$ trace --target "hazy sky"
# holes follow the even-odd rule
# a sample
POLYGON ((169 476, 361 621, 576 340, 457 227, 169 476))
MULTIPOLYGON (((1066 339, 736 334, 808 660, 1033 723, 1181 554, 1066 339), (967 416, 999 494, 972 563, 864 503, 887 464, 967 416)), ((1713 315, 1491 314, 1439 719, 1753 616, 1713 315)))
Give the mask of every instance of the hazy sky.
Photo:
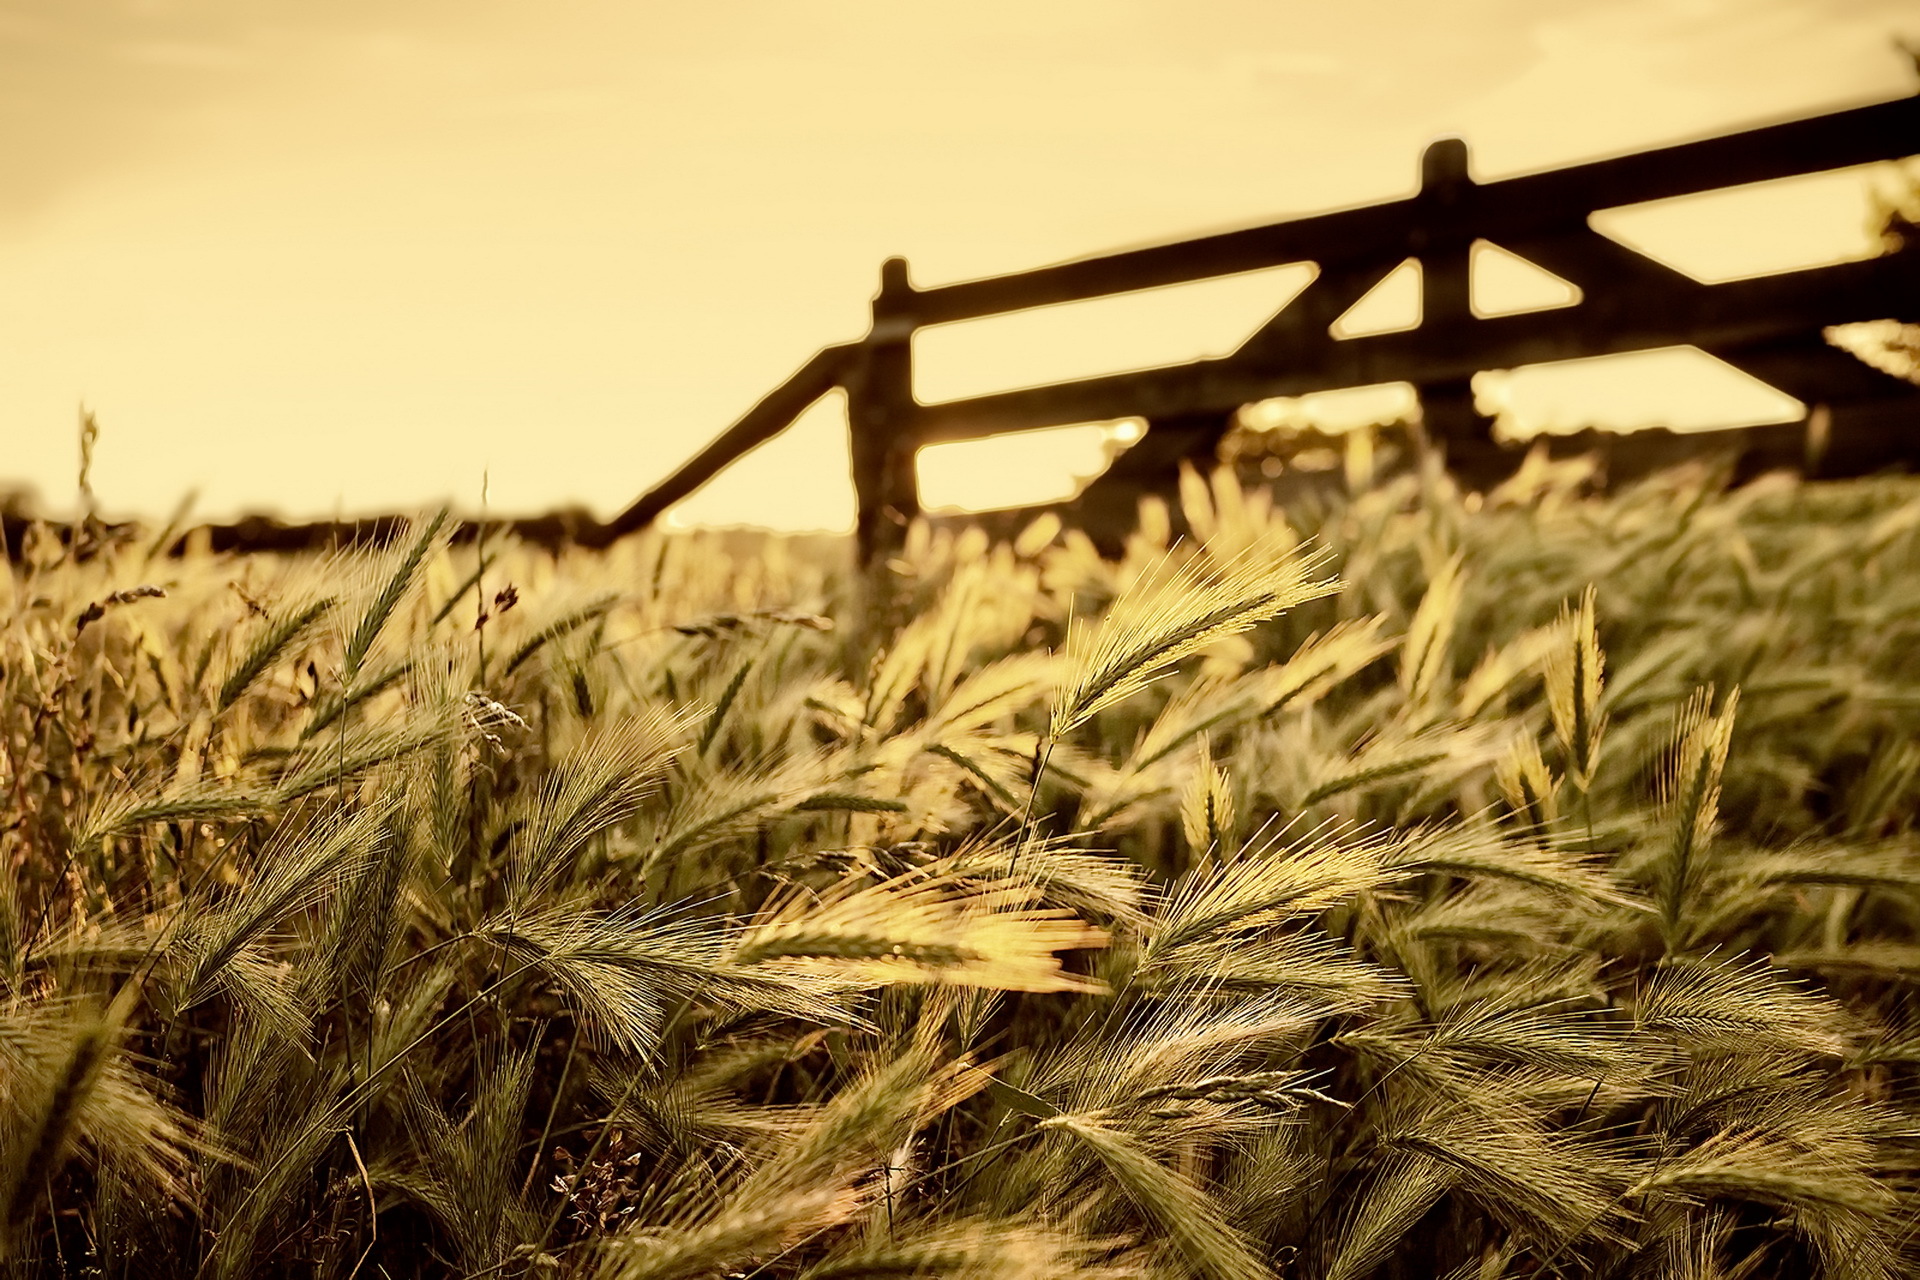
MULTIPOLYGON (((0 0, 0 483, 25 480, 56 504, 73 493, 75 407, 84 400, 104 428, 93 483, 110 511, 162 510, 192 487, 209 516, 270 508, 304 516, 478 500, 484 470, 495 511, 530 511, 578 501, 610 513, 672 468, 822 344, 859 335, 882 257, 904 253, 922 285, 1406 192, 1424 143, 1445 132, 1467 136, 1481 179, 1913 91, 1915 74, 1890 37, 1920 35, 1912 0, 1241 0, 975 0, 963 5, 745 0, 325 0, 0 0)), ((695 503, 704 518, 837 525, 849 509, 844 455, 831 405, 695 503)), ((1860 234, 1858 208, 1769 218, 1809 243, 1860 234)))

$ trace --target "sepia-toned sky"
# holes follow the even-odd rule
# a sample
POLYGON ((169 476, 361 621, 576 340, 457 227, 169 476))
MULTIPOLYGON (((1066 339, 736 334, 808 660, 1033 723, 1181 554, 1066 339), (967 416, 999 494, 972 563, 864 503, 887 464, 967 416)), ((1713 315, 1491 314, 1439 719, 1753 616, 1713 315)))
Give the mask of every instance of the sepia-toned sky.
MULTIPOLYGON (((92 483, 109 513, 162 512, 191 489, 204 516, 265 509, 306 517, 413 507, 446 498, 514 513, 579 502, 609 513, 668 472, 821 345, 858 336, 883 257, 903 253, 921 285, 1005 271, 1111 248, 1405 194, 1426 141, 1451 132, 1468 138, 1481 180, 1914 91, 1915 69, 1891 38, 1920 36, 1912 0, 993 0, 948 5, 856 0, 0 0, 0 483, 30 483, 51 507, 74 495, 76 407, 94 409, 103 428, 92 483)), ((1670 214, 1665 252, 1720 273, 1866 253, 1864 178, 1851 174, 1734 219, 1670 214)), ((681 519, 840 528, 851 513, 844 443, 833 401, 685 506, 681 519)), ((960 338, 943 372, 930 343, 923 387, 1013 385, 1126 359, 1094 348, 1107 336, 1149 332, 1129 322, 1071 327, 1051 345, 960 338)), ((1222 340, 1179 331, 1224 316, 1245 331, 1286 298, 1280 280, 1224 282, 1240 294, 1165 312, 1172 359, 1222 340)), ((1667 405, 1653 373, 1636 379, 1648 420, 1699 412, 1680 377, 1667 405)), ((1087 464, 1085 432, 1015 466, 1022 474, 1087 464)), ((989 451, 980 494, 1010 465, 989 451)))

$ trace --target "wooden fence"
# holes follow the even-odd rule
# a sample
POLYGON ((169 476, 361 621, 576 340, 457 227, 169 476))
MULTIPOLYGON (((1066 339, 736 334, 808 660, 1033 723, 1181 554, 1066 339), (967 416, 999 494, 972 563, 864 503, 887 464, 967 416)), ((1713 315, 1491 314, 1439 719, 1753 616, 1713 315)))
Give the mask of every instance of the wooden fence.
MULTIPOLYGON (((1469 382, 1476 372, 1690 343, 1800 400, 1821 428, 1825 473, 1856 474, 1909 458, 1920 432, 1920 389, 1869 366, 1823 339, 1826 327, 1864 320, 1920 321, 1920 243, 1911 237, 1878 258, 1708 285, 1594 231, 1588 219, 1596 210, 1920 154, 1920 95, 1488 183, 1473 180, 1464 142, 1445 138, 1425 150, 1418 193, 1403 199, 948 285, 916 287, 902 258, 885 262, 865 339, 823 349, 686 464, 608 524, 581 532, 586 541, 607 541, 647 524, 836 387, 846 391, 861 554, 887 549, 919 510, 914 456, 927 445, 1074 423, 1142 416, 1149 429, 1081 499, 1091 505, 1167 485, 1181 461, 1211 458, 1239 406, 1267 398, 1396 381, 1417 387, 1425 430, 1458 464, 1499 452, 1474 406, 1469 382), (913 336, 924 327, 1305 262, 1319 269, 1306 289, 1225 357, 927 404, 913 395, 913 336), (1471 306, 1470 257, 1478 239, 1506 249, 1578 286, 1579 301, 1553 310, 1483 317, 1471 306), (1408 258, 1421 265, 1421 323, 1412 330, 1339 338, 1329 326, 1408 258)), ((1778 430, 1750 438, 1779 454, 1778 430)), ((1704 433, 1703 446, 1727 443, 1730 433, 1704 433)))

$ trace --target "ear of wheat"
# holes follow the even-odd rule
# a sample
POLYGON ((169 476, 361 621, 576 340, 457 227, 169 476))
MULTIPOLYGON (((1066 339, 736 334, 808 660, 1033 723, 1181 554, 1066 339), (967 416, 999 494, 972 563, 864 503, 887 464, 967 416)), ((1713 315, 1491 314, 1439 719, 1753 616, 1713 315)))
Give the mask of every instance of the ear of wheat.
POLYGON ((1303 602, 1331 593, 1336 584, 1314 576, 1320 562, 1293 549, 1257 546, 1225 562, 1178 567, 1162 564, 1133 591, 1120 597, 1099 623, 1074 628, 1065 649, 1066 670, 1049 725, 1050 737, 1063 737, 1103 710, 1138 693, 1184 658, 1303 602))
POLYGON ((1883 1280, 1920 1271, 1910 1178, 1920 918, 1912 600, 1920 598, 1920 486, 1909 477, 1728 487, 1726 471, 1676 468, 1602 496, 1543 454, 1495 492, 1472 499, 1389 428, 1352 457, 1357 484, 1277 501, 1220 470, 1183 479, 1184 545, 1165 502, 1149 503, 1118 557, 1045 519, 1015 542, 919 521, 887 566, 858 572, 837 544, 733 534, 643 534, 600 552, 454 540, 446 513, 407 525, 382 548, 312 556, 216 556, 196 533, 106 542, 8 522, 9 567, 0 584, 0 1262, 10 1274, 237 1280, 253 1275, 542 1277, 1171 1276, 1790 1276, 1883 1280))
POLYGON ((1577 610, 1562 609, 1561 625, 1565 639, 1548 653, 1546 671, 1548 705, 1566 760, 1569 777, 1583 790, 1591 784, 1605 722, 1600 706, 1603 689, 1604 656, 1598 643, 1595 615, 1595 590, 1590 584, 1581 596, 1577 610))

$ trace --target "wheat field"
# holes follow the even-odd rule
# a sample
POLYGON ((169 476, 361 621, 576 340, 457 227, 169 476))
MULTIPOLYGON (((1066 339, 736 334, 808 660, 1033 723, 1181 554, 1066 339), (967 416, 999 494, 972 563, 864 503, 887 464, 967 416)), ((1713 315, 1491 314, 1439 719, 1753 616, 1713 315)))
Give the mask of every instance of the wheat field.
POLYGON ((917 525, 897 559, 859 573, 839 550, 769 536, 749 554, 706 534, 642 535, 601 554, 449 540, 446 516, 427 515, 386 549, 305 557, 164 556, 172 531, 71 548, 42 529, 0 584, 0 1258, 16 1277, 1104 1277, 1845 1277, 1915 1274, 1920 952, 1920 480, 1762 481, 1733 490, 1709 469, 1674 471, 1610 497, 1587 496, 1580 465, 1533 463, 1495 493, 1464 496, 1434 467, 1279 510, 1226 475, 1183 477, 1183 540, 1152 502, 1119 560, 1046 519, 1011 541, 917 525))

